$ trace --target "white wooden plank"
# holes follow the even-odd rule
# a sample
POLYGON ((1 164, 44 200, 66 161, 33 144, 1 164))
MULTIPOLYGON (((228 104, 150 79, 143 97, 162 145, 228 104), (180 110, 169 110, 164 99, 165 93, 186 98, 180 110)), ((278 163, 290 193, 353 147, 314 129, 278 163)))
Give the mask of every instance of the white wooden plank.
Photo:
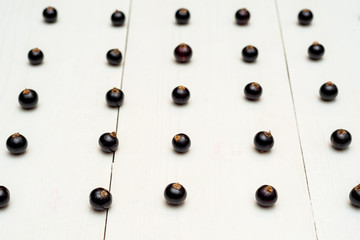
POLYGON ((273 1, 181 1, 151 1, 133 0, 132 12, 123 89, 127 97, 126 104, 122 106, 119 122, 120 149, 115 156, 112 190, 114 203, 109 213, 106 239, 240 239, 315 239, 315 233, 293 110, 275 5, 273 1), (185 204, 179 207, 170 207, 165 204, 163 190, 167 184, 175 181, 182 183, 188 191, 188 197, 185 204), (262 184, 270 184, 276 187, 279 193, 279 200, 274 208, 264 209, 257 206, 254 197, 255 190, 262 184), (275 146, 269 154, 259 154, 253 147, 253 137, 259 130, 271 130, 275 138, 275 146), (192 143, 190 151, 182 155, 172 152, 171 139, 178 132, 184 132, 190 136, 192 143), (172 104, 170 95, 173 88, 181 84, 186 86, 192 91, 189 105, 179 107, 172 104), (193 48, 194 56, 189 64, 178 64, 174 62, 173 53, 175 46, 183 41, 193 48), (251 81, 257 81, 263 86, 264 92, 260 102, 248 102, 243 97, 243 87, 251 81), (254 44, 261 52, 256 64, 247 64, 241 61, 241 49, 248 44, 254 44), (239 27, 234 22, 235 10, 247 6, 252 15, 249 26, 239 27), (181 7, 187 7, 191 13, 190 25, 177 27, 174 18, 175 11, 181 7))
POLYGON ((358 65, 359 44, 360 39, 359 2, 350 0, 345 3, 337 0, 327 1, 291 1, 279 0, 279 5, 289 67, 302 143, 318 235, 318 239, 322 240, 355 239, 360 218, 359 210, 350 205, 348 196, 351 189, 360 182, 359 171, 360 163, 358 159, 359 153, 358 142, 360 131, 358 124, 360 115, 355 106, 360 100, 357 92, 360 86, 358 79, 360 71, 358 65), (351 132, 353 139, 352 147, 344 151, 335 151, 330 145, 330 134, 338 128, 344 128, 351 132), (324 102, 319 99, 319 87, 327 81, 332 81, 338 86, 339 94, 336 100, 332 102, 324 102), (313 41, 318 41, 325 46, 325 54, 323 60, 315 62, 307 59, 307 49, 313 41), (304 27, 297 25, 297 13, 304 8, 313 10, 314 18, 312 26, 304 27))
POLYGON ((0 184, 8 187, 11 193, 11 204, 6 208, 0 210, 0 239, 102 239, 104 234, 105 212, 97 213, 91 209, 88 198, 90 191, 99 186, 108 187, 109 183, 112 154, 105 154, 100 151, 97 141, 101 134, 115 129, 118 110, 107 108, 104 93, 113 87, 120 86, 122 67, 108 66, 105 56, 107 51, 112 48, 118 48, 123 52, 127 27, 117 28, 111 27, 110 16, 117 8, 127 13, 129 1, 75 1, 53 0, 50 4, 58 10, 59 19, 57 23, 49 25, 43 22, 42 11, 50 3, 44 0, 34 1, 13 0, 0 2, 0 70, 1 74, 0 105, 2 116, 0 120, 1 145, 0 152, 0 184), (28 151, 20 156, 13 156, 8 153, 5 144, 7 137, 19 130, 29 141, 28 151), (34 88, 39 94, 39 105, 36 109, 29 111, 22 110, 17 101, 18 94, 25 88, 34 88), (45 60, 41 66, 29 66, 27 58, 28 51, 36 46, 44 52, 45 60))

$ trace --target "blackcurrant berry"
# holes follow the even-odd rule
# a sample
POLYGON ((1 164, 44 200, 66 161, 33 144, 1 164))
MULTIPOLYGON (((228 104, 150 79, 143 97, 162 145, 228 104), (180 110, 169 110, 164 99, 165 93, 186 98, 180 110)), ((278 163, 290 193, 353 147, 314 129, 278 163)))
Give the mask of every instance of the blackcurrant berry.
POLYGON ((177 183, 171 183, 166 187, 164 192, 164 196, 168 204, 174 205, 178 205, 182 203, 183 203, 187 196, 187 192, 186 190, 181 184, 177 183))
POLYGON ((257 59, 258 55, 258 51, 257 48, 251 45, 249 45, 244 48, 243 47, 242 54, 243 60, 247 62, 253 62, 257 59))
POLYGON ((189 91, 186 87, 182 86, 177 86, 172 92, 172 98, 175 104, 182 105, 187 103, 190 97, 190 93, 189 91))
POLYGON ((96 210, 100 211, 109 209, 112 203, 112 197, 111 193, 107 190, 103 188, 96 188, 90 193, 89 200, 92 207, 96 210))
POLYGON ((243 9, 240 9, 236 12, 235 17, 237 24, 242 25, 243 25, 247 24, 250 18, 250 12, 245 8, 241 8, 243 9))
POLYGON ((114 65, 120 65, 120 64, 122 60, 122 55, 120 51, 118 50, 120 49, 112 49, 108 51, 106 56, 109 63, 109 64, 114 65))
POLYGON ((48 7, 43 10, 43 14, 44 20, 48 23, 52 23, 56 22, 57 18, 57 10, 53 7, 48 7))
POLYGON ((18 133, 15 133, 8 138, 6 144, 8 150, 13 154, 20 154, 25 152, 27 148, 28 144, 27 139, 22 135, 18 133))
POLYGON ((321 59, 325 52, 324 46, 318 43, 319 42, 315 42, 308 48, 308 52, 310 59, 314 60, 318 60, 321 59))
POLYGON ((298 20, 301 25, 309 25, 311 22, 313 18, 313 16, 312 12, 308 9, 304 9, 300 11, 298 15, 298 20))
POLYGON ((100 136, 99 140, 99 144, 102 150, 105 152, 109 153, 114 152, 117 150, 119 143, 116 132, 113 132, 109 133, 105 133, 100 136))
POLYGON ((351 204, 357 207, 360 207, 360 184, 356 186, 355 186, 350 193, 349 196, 351 204))
POLYGON ((125 20, 125 14, 122 12, 118 10, 116 10, 111 16, 111 20, 113 25, 116 26, 122 26, 124 24, 125 20))
POLYGON ((36 106, 38 102, 38 97, 37 92, 31 89, 24 89, 19 95, 18 100, 22 108, 26 109, 30 109, 36 107, 36 106))
POLYGON ((271 132, 261 131, 256 134, 254 138, 254 143, 257 150, 261 152, 265 152, 271 150, 271 149, 274 145, 274 140, 272 134, 271 136, 271 132))
POLYGON ((338 90, 335 84, 331 82, 326 82, 326 83, 322 85, 319 91, 321 98, 326 101, 334 100, 338 94, 338 90))
POLYGON ((176 152, 182 153, 186 152, 190 148, 191 144, 190 138, 185 134, 181 133, 176 135, 175 135, 172 140, 172 143, 173 147, 176 152))
POLYGON ((244 89, 244 93, 247 99, 252 100, 257 100, 261 97, 262 93, 262 88, 259 83, 253 82, 248 84, 247 84, 244 89))
POLYGON ((190 46, 184 43, 182 43, 176 47, 174 51, 174 55, 177 61, 181 63, 185 63, 189 61, 191 59, 192 55, 192 50, 190 46))
POLYGON ((114 88, 108 91, 106 95, 106 101, 108 105, 108 106, 113 107, 120 107, 122 104, 124 100, 124 95, 122 91, 122 90, 119 89, 114 87, 114 88))
POLYGON ((178 10, 177 10, 175 14, 175 18, 178 24, 187 24, 190 18, 190 13, 187 9, 183 8, 182 8, 178 10))
POLYGON ((261 206, 265 207, 269 207, 275 204, 277 200, 278 197, 277 192, 275 188, 269 185, 263 185, 257 190, 255 195, 256 197, 257 203, 261 206))
POLYGON ((352 140, 351 134, 347 131, 343 129, 338 129, 332 133, 331 138, 331 142, 334 148, 341 150, 347 148, 350 144, 352 140))
POLYGON ((8 204, 10 200, 10 195, 9 191, 6 187, 2 186, 0 186, 0 208, 2 208, 8 205, 8 204))
POLYGON ((30 50, 28 54, 28 58, 30 62, 32 65, 36 65, 41 64, 44 58, 44 55, 40 49, 36 48, 35 48, 31 50, 30 50))

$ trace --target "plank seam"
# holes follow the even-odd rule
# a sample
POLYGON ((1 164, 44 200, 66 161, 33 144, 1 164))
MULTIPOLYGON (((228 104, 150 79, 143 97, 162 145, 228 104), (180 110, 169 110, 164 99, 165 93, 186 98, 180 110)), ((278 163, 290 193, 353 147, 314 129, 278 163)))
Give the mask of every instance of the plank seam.
MULTIPOLYGON (((128 19, 126 30, 125 44, 124 49, 124 59, 123 63, 121 76, 120 89, 122 90, 123 85, 123 81, 125 69, 126 61, 127 50, 129 33, 131 16, 132 8, 132 0, 130 0, 129 4, 128 19)), ((115 153, 114 151, 112 158, 111 169, 110 173, 109 188, 109 192, 111 192, 112 181, 113 177, 113 170, 115 158, 115 153)), ((106 210, 105 224, 104 229, 104 233, 103 240, 107 239, 106 238, 107 224, 108 220, 109 210, 106 210)), ((120 110, 120 106, 117 110, 117 115, 115 131, 118 133, 118 129, 120 110)))
POLYGON ((296 111, 295 102, 292 87, 288 62, 287 55, 285 47, 285 43, 280 17, 280 13, 277 0, 274 0, 277 15, 279 28, 281 37, 283 51, 285 62, 287 72, 287 76, 291 95, 293 108, 294 117, 295 117, 296 126, 298 137, 299 144, 301 153, 303 166, 305 175, 307 190, 310 202, 311 209, 313 220, 313 222, 316 238, 318 240, 317 226, 316 225, 314 212, 313 208, 311 195, 310 191, 308 178, 304 156, 302 144, 297 116, 296 111))

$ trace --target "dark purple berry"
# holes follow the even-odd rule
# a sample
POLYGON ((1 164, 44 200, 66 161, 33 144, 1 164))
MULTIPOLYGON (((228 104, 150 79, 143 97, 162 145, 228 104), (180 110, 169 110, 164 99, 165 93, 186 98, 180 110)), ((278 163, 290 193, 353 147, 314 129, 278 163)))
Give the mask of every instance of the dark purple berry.
POLYGON ((243 9, 240 9, 236 12, 235 17, 237 24, 242 25, 246 25, 248 22, 250 18, 250 14, 248 10, 245 8, 241 8, 243 9))
POLYGON ((172 98, 175 104, 182 105, 187 103, 190 97, 190 93, 189 91, 186 87, 182 86, 177 86, 172 92, 172 98))
POLYGON ((96 210, 101 211, 109 209, 112 203, 112 197, 111 193, 107 190, 103 188, 96 188, 90 193, 89 200, 92 207, 96 210))
POLYGON ((334 131, 331 136, 331 142, 334 148, 341 150, 346 149, 350 144, 352 140, 351 134, 347 131, 343 129, 339 129, 335 131, 334 131))
POLYGON ((190 60, 192 56, 192 50, 190 46, 184 43, 182 43, 176 47, 174 51, 174 55, 176 59, 176 61, 181 63, 185 63, 189 61, 191 61, 190 60))
POLYGON ((276 202, 278 197, 277 192, 275 188, 269 185, 262 185, 256 192, 256 199, 258 204, 263 207, 269 207, 275 204, 276 202))
POLYGON ((176 135, 175 135, 172 140, 172 143, 173 147, 176 152, 182 153, 186 152, 190 148, 191 144, 190 138, 185 134, 181 133, 176 135))
POLYGON ((99 144, 101 148, 104 152, 111 153, 116 151, 118 147, 119 143, 116 132, 113 132, 109 133, 105 133, 100 136, 99 140, 99 144))
POLYGON ((187 24, 190 18, 190 14, 188 10, 184 8, 180 8, 182 9, 177 10, 175 14, 175 18, 178 24, 187 24))
POLYGON ((253 62, 257 59, 258 55, 258 51, 257 48, 251 45, 249 45, 244 48, 243 47, 242 54, 243 60, 246 62, 253 62))
POLYGON ((179 205, 179 204, 183 203, 187 196, 187 194, 186 190, 181 184, 177 183, 170 183, 166 188, 164 192, 164 196, 168 204, 175 205, 179 205))
POLYGON ((310 59, 314 60, 318 60, 322 58, 325 52, 324 46, 318 43, 319 42, 315 42, 308 48, 308 52, 310 59))
POLYGON ((255 146, 258 151, 263 152, 270 151, 273 146, 274 146, 274 140, 272 134, 271 136, 271 132, 262 131, 258 133, 257 133, 254 138, 254 142, 255 146))
POLYGON ((298 20, 301 25, 309 25, 311 22, 313 18, 313 16, 312 12, 308 9, 304 9, 300 11, 298 15, 298 20))

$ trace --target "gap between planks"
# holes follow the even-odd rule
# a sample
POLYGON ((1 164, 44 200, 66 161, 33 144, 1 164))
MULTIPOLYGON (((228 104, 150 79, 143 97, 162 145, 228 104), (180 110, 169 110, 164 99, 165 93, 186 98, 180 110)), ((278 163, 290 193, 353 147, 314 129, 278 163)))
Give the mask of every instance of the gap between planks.
POLYGON ((313 207, 312 202, 307 173, 303 150, 301 138, 299 128, 297 116, 296 111, 295 101, 294 99, 291 81, 290 76, 290 71, 289 71, 287 55, 285 47, 285 42, 281 23, 279 7, 278 6, 278 0, 274 0, 274 2, 276 10, 279 29, 281 37, 282 44, 287 74, 288 82, 292 100, 293 111, 295 119, 297 132, 298 136, 299 145, 301 153, 303 166, 304 170, 304 173, 306 181, 307 190, 309 198, 310 204, 313 220, 314 229, 316 238, 318 240, 317 226, 316 225, 313 207))
MULTIPOLYGON (((121 91, 123 87, 123 79, 125 70, 126 60, 127 50, 129 33, 131 16, 132 8, 132 0, 129 1, 128 19, 126 29, 126 36, 125 41, 124 54, 121 77, 120 86, 121 91)), ((111 188, 113 175, 113 170, 115 158, 115 153, 114 151, 112 158, 111 168, 110 172, 109 187, 109 192, 111 192, 111 188)), ((107 239, 106 238, 107 224, 109 212, 109 210, 106 210, 105 222, 104 227, 104 231, 103 240, 107 239)), ((115 130, 118 134, 118 128, 120 111, 120 107, 118 107, 117 112, 117 116, 116 121, 115 130)))

